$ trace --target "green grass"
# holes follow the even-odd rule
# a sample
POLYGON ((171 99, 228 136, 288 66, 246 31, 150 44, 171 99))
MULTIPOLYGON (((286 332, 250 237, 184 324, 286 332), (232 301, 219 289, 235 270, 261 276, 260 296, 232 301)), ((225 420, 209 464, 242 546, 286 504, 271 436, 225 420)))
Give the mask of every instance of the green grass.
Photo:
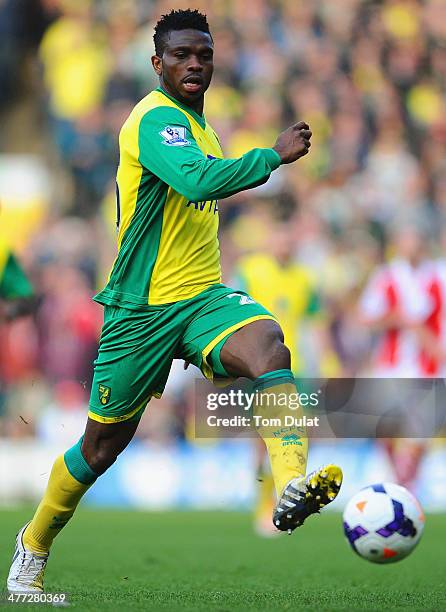
MULTIPOLYGON (((46 589, 50 592, 69 592, 72 610, 177 610, 226 612, 252 610, 260 611, 285 610, 446 610, 446 523, 444 515, 429 516, 421 543, 410 558, 391 566, 378 566, 363 561, 352 552, 344 540, 339 515, 328 514, 312 519, 290 537, 283 535, 271 540, 262 539, 253 534, 249 516, 245 514, 217 512, 147 513, 132 511, 81 510, 55 543, 46 572, 46 589)), ((0 572, 3 581, 8 569, 15 533, 30 515, 28 511, 4 511, 0 512, 0 572)), ((27 610, 37 608, 21 605, 18 609, 27 610)))

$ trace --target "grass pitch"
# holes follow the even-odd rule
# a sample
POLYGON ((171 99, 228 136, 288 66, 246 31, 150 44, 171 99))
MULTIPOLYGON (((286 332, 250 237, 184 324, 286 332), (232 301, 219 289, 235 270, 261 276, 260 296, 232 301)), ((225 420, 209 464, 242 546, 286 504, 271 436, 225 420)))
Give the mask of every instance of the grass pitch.
MULTIPOLYGON (((418 547, 408 559, 390 566, 373 565, 356 556, 343 539, 340 515, 328 513, 311 519, 291 536, 283 535, 265 541, 253 533, 249 514, 218 512, 145 513, 134 511, 86 510, 81 508, 72 522, 55 542, 46 571, 46 591, 51 592, 68 592, 72 610, 231 611, 326 610, 446 610, 446 518, 440 515, 428 516, 424 535, 418 547)), ((16 511, 0 510, 0 571, 3 584, 8 570, 16 532, 32 514, 24 509, 16 511)), ((18 610, 35 610, 42 606, 17 605, 18 610)))

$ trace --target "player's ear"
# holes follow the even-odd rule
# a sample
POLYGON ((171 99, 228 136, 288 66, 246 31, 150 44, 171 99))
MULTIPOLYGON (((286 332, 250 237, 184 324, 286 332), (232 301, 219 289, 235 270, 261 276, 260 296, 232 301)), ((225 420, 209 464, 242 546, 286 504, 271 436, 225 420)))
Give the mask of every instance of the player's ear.
POLYGON ((155 71, 158 76, 161 76, 162 72, 162 59, 156 55, 155 55, 151 57, 151 59, 152 65, 155 71))

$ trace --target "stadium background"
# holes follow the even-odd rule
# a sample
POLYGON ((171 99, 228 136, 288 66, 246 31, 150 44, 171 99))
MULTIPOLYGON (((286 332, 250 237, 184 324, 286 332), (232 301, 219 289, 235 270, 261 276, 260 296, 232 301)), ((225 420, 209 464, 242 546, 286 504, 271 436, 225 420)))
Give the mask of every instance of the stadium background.
MULTIPOLYGON (((304 117, 314 132, 312 154, 295 165, 281 168, 264 187, 233 197, 220 206, 224 281, 237 278, 237 262, 247 253, 272 250, 268 238, 277 219, 286 221, 295 246, 294 256, 315 280, 323 307, 319 320, 299 320, 299 349, 305 374, 355 376, 367 371, 373 340, 356 315, 357 300, 372 271, 396 249, 391 237, 393 227, 409 222, 421 230, 428 258, 440 258, 446 209, 446 110, 446 4, 440 0, 341 1, 342 7, 330 1, 236 0, 192 3, 207 12, 216 45, 215 79, 206 97, 206 116, 221 137, 226 156, 238 156, 254 146, 272 146, 280 129, 304 117), (322 327, 331 343, 314 342, 322 327)), ((0 232, 20 257, 41 299, 37 315, 1 325, 0 470, 0 503, 9 505, 39 499, 53 458, 81 435, 103 311, 90 297, 102 286, 115 252, 114 193, 118 130, 131 108, 156 83, 150 64, 153 26, 159 15, 173 8, 186 8, 190 3, 138 0, 0 0, 0 203, 0 232)), ((220 508, 250 508, 255 494, 254 453, 249 442, 191 441, 189 422, 196 372, 184 372, 178 362, 163 400, 151 402, 131 447, 89 493, 85 503, 109 506, 220 508)), ((372 441, 339 440, 313 443, 309 465, 319 464, 328 456, 346 467, 346 485, 338 505, 363 483, 393 478, 384 451, 372 441)), ((437 440, 424 459, 416 490, 423 504, 434 510, 446 509, 446 453, 437 440)))

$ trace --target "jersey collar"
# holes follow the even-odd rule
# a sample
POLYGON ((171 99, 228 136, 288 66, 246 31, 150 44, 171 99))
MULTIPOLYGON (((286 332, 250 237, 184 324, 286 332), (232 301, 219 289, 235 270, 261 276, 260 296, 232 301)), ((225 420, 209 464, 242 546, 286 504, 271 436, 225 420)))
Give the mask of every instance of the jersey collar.
POLYGON ((206 128, 206 120, 204 114, 200 115, 187 105, 183 104, 164 90, 160 85, 156 90, 164 95, 168 98, 178 106, 189 114, 198 122, 200 126, 204 129, 206 128))

